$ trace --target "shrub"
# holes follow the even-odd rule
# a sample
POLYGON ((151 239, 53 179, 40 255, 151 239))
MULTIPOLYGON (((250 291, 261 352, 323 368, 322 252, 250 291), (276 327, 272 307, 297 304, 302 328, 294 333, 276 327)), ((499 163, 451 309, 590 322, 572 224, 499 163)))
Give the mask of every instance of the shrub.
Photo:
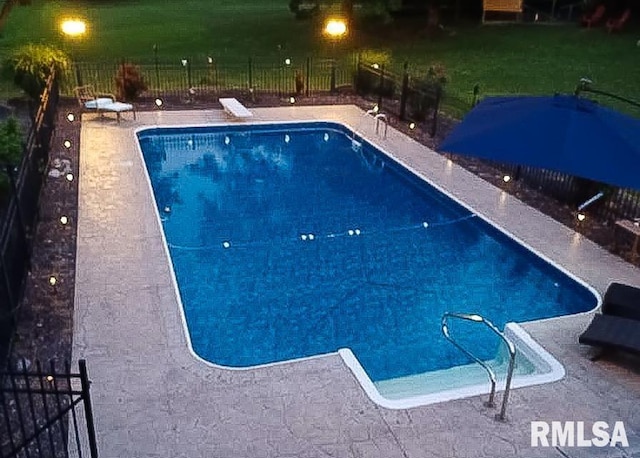
POLYGON ((7 191, 9 187, 9 180, 5 170, 5 165, 18 165, 21 161, 24 149, 23 136, 19 123, 15 117, 11 116, 4 121, 0 123, 0 195, 4 195, 7 191))
POLYGON ((147 89, 147 85, 139 70, 138 66, 128 63, 123 63, 118 68, 115 78, 118 98, 130 102, 135 101, 141 93, 147 89))
POLYGON ((62 51, 47 45, 37 44, 26 44, 14 50, 4 62, 4 73, 13 78, 14 83, 19 87, 24 90, 27 95, 34 100, 38 100, 44 89, 47 79, 51 72, 52 67, 58 74, 63 74, 70 66, 70 59, 68 55, 62 51))
POLYGON ((23 142, 23 135, 19 124, 16 118, 11 116, 4 121, 0 123, 0 164, 17 164, 20 162, 23 152, 24 145, 23 142))

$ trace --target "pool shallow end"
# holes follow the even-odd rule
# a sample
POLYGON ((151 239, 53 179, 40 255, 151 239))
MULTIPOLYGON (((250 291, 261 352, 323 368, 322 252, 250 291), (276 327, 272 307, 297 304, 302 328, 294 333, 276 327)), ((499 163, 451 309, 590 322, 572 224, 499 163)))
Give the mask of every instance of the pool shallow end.
MULTIPOLYGON (((404 409, 482 395, 488 395, 490 391, 490 383, 487 375, 482 370, 479 365, 473 364, 455 367, 442 371, 438 374, 428 373, 375 383, 369 377, 351 350, 346 348, 337 351, 359 382, 371 400, 379 406, 390 409, 404 409), (479 382, 453 388, 440 388, 452 386, 451 381, 464 376, 467 381, 470 375, 479 382)), ((514 374, 511 388, 519 388, 553 382, 562 379, 565 375, 564 367, 549 353, 537 343, 516 323, 506 323, 504 334, 516 347, 519 358, 532 366, 532 370, 525 370, 514 374)), ((499 373, 496 391, 504 391, 504 372, 501 377, 499 373)))

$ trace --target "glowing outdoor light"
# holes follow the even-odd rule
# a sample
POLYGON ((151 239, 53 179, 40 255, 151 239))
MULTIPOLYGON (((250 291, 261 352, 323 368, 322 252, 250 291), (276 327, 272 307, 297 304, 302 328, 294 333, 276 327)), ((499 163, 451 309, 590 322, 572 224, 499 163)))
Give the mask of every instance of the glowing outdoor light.
POLYGON ((47 375, 49 376, 45 376, 47 377, 45 378, 47 382, 53 382, 54 378, 52 375, 47 375))
POLYGON ((74 178, 74 175, 71 173, 67 173, 65 177, 68 182, 72 182, 74 178))
POLYGON ((188 62, 188 60, 186 59, 181 59, 181 62, 183 66, 186 66, 188 62))
POLYGON ((414 128, 415 130, 416 124, 413 122, 411 122, 409 125, 409 129, 413 130, 414 128))
POLYGON ((290 58, 286 58, 284 62, 285 62, 285 65, 289 65, 291 64, 291 60, 290 58))
POLYGON ((60 222, 63 226, 64 225, 68 224, 68 217, 64 215, 60 217, 60 222))
POLYGON ((339 38, 343 36, 347 31, 347 26, 345 21, 341 19, 329 19, 325 24, 324 32, 331 37, 335 38, 339 38))
POLYGON ((49 283, 51 286, 55 286, 57 284, 57 280, 55 276, 50 276, 49 279, 49 283))
POLYGON ((379 67, 379 64, 375 63, 371 65, 373 66, 372 67, 375 69, 379 69, 380 65, 379 67))
POLYGON ((73 113, 68 113, 67 118, 67 119, 69 122, 73 122, 75 119, 75 117, 73 113))
POLYGON ((208 55, 207 60, 209 64, 213 64, 213 57, 209 56, 208 55))
POLYGON ((76 37, 82 35, 86 32, 86 24, 83 20, 77 19, 68 19, 62 21, 61 25, 61 29, 64 34, 72 37, 76 37))
POLYGON ((585 220, 586 219, 586 215, 584 213, 580 212, 578 212, 577 215, 577 220, 581 222, 585 220))
POLYGON ((63 146, 68 149, 72 146, 72 145, 71 141, 67 140, 66 139, 63 143, 63 146))
POLYGON ((294 104, 296 100, 295 101, 295 97, 291 96, 289 99, 290 104, 294 104))
POLYGON ((510 182, 511 180, 511 176, 509 175, 504 175, 503 177, 503 181, 506 183, 510 182))
POLYGON ((162 99, 158 98, 156 98, 155 100, 155 104, 159 109, 163 104, 163 103, 162 99))

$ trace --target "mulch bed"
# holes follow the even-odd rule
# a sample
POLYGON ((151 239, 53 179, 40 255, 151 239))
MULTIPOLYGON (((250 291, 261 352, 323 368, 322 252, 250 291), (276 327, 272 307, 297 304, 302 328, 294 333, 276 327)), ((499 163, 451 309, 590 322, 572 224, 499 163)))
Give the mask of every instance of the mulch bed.
MULTIPOLYGON (((73 317, 78 197, 77 178, 70 182, 66 180, 63 174, 60 178, 48 177, 40 201, 40 222, 36 231, 31 273, 28 277, 23 301, 18 315, 18 326, 12 352, 12 359, 25 358, 30 362, 37 360, 70 360, 73 329, 73 317), (69 219, 68 225, 62 225, 59 218, 64 215, 69 219), (56 286, 51 286, 49 280, 53 274, 56 278, 56 286)), ((502 181, 503 172, 478 160, 459 156, 449 156, 453 161, 562 223, 578 231, 610 251, 614 251, 613 229, 606 224, 590 219, 577 225, 574 218, 575 210, 530 188, 519 182, 512 182, 507 185, 502 181)), ((62 100, 59 108, 57 124, 52 143, 50 169, 55 163, 64 168, 63 160, 68 160, 74 177, 78 177, 80 129, 80 121, 69 122, 65 117, 69 111, 77 112, 77 103, 71 100, 62 100), (73 143, 70 149, 62 147, 63 141, 69 139, 73 143)), ((410 130, 406 122, 390 117, 389 122, 392 126, 428 146, 434 149, 455 125, 455 121, 443 117, 439 122, 437 134, 432 138, 422 129, 410 130)), ((317 97, 298 97, 297 105, 355 104, 365 109, 371 108, 374 103, 352 94, 342 94, 317 97)), ((202 98, 197 96, 190 99, 181 97, 165 97, 164 110, 221 108, 210 97, 202 98)), ((288 98, 260 96, 253 100, 240 96, 247 106, 280 106, 289 104, 288 98)), ((146 98, 137 103, 137 110, 142 111, 156 109, 153 98, 146 98)), ((622 243, 616 249, 616 254, 626 257, 630 246, 622 243)))

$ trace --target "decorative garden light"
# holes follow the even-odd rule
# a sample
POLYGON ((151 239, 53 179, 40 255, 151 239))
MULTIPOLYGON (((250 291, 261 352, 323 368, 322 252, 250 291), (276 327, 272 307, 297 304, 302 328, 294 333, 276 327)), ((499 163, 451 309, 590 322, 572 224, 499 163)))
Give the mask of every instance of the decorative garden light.
POLYGON ((159 109, 163 104, 163 103, 162 99, 158 98, 156 98, 155 100, 155 104, 159 109))
POLYGON ((84 20, 78 19, 66 19, 61 22, 61 29, 64 34, 71 37, 78 37, 82 35, 86 32, 86 24, 84 20))
POLYGON ((63 142, 63 146, 68 149, 71 148, 72 144, 70 140, 66 140, 63 142))
POLYGON ((73 113, 68 113, 67 115, 67 119, 69 122, 73 122, 75 119, 75 117, 73 113))
POLYGON ((578 212, 577 215, 577 220, 581 222, 585 220, 586 219, 586 215, 584 213, 580 212, 578 212))
POLYGON ((60 217, 60 223, 64 226, 68 224, 68 217, 64 215, 60 217))
POLYGON ((411 122, 409 125, 409 129, 413 130, 414 128, 415 130, 416 124, 413 122, 411 122))
POLYGON ((345 21, 341 19, 332 18, 327 20, 325 24, 324 32, 329 36, 333 38, 340 38, 346 34, 347 30, 347 26, 345 21))
POLYGON ((295 97, 291 96, 289 99, 290 104, 295 104, 296 100, 295 101, 295 97))
POLYGON ((65 177, 68 182, 72 182, 74 180, 74 176, 73 173, 69 173, 71 172, 67 173, 65 177))
POLYGON ((55 286, 57 283, 57 278, 53 275, 49 277, 49 282, 50 286, 55 287, 55 286))
POLYGON ((503 180, 506 184, 507 183, 511 181, 511 176, 507 174, 503 176, 503 180))

